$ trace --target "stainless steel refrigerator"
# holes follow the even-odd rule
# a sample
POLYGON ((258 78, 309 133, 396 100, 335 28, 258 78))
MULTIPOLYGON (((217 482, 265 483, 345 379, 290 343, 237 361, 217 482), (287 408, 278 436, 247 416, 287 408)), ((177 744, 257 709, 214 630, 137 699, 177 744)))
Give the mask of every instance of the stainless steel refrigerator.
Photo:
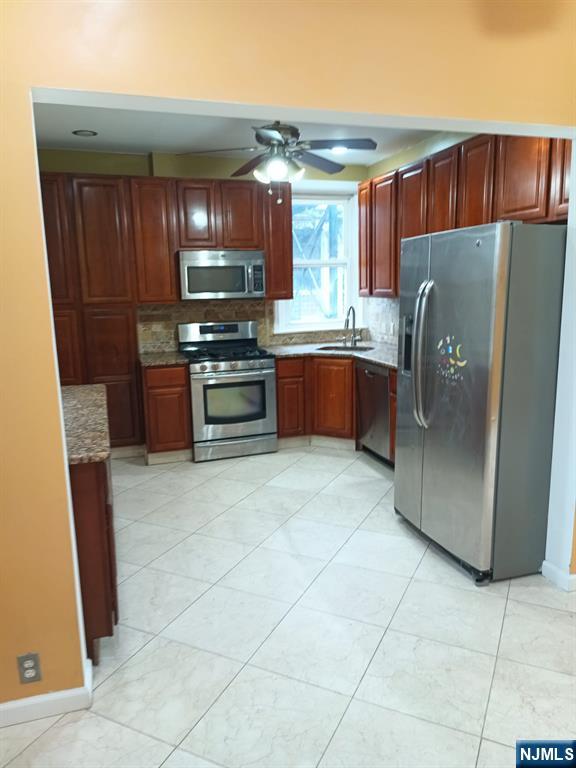
POLYGON ((413 525, 455 557, 481 581, 539 572, 545 549, 566 233, 565 226, 503 222, 402 240, 401 252, 400 307, 395 478, 395 509, 413 525))

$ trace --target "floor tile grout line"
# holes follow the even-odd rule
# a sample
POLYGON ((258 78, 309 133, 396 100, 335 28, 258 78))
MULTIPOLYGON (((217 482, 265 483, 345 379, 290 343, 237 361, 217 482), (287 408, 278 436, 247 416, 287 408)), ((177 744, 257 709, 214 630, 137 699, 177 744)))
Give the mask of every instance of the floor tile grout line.
POLYGON ((482 726, 477 751, 475 766, 477 767, 486 724, 487 715, 490 703, 498 661, 504 626, 506 618, 508 604, 511 585, 509 581, 502 618, 496 652, 496 658, 494 663, 484 711, 484 715, 482 721, 482 726))
MULTIPOLYGON (((58 716, 57 715, 57 720, 49 726, 46 729, 27 744, 11 758, 7 763, 3 764, 2 768, 7 768, 24 752, 61 721, 68 713, 64 713, 58 716)), ((25 721, 25 723, 34 722, 37 720, 45 719, 43 718, 36 718, 35 720, 25 721)), ((0 729, 0 735, 4 727, 12 727, 10 726, 5 726, 0 729)), ((24 723, 17 723, 13 725, 20 725, 24 723)))
POLYGON ((397 604, 383 633, 358 682, 347 706, 346 707, 320 757, 316 764, 316 768, 319 768, 320 764, 324 758, 353 701, 375 657, 378 652, 392 622, 409 588, 413 581, 414 575, 429 547, 429 543, 423 551, 418 563, 414 569, 413 574, 406 585, 401 597, 397 604))

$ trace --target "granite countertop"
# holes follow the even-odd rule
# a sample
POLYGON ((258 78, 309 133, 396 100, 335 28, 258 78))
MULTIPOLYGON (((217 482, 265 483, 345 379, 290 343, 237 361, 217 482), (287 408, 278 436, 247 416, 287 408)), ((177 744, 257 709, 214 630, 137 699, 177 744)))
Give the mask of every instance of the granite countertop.
POLYGON ((316 356, 345 357, 351 357, 397 369, 397 347, 393 344, 386 344, 369 341, 362 341, 359 348, 348 348, 344 350, 321 350, 320 347, 334 345, 338 342, 321 342, 304 344, 284 345, 279 346, 269 345, 266 348, 280 358, 285 357, 316 356), (371 347, 371 350, 362 350, 361 347, 371 347))
POLYGON ((110 445, 106 391, 106 386, 102 384, 66 386, 61 388, 65 431, 68 459, 68 464, 79 464, 106 461, 110 455, 110 445))
POLYGON ((139 359, 142 366, 146 367, 171 366, 176 365, 184 365, 188 362, 185 356, 176 351, 145 353, 140 353, 139 359))
MULTIPOLYGON (((268 345, 264 347, 280 358, 291 357, 314 356, 351 357, 397 369, 397 345, 365 341, 361 342, 361 346, 373 348, 369 350, 349 348, 345 350, 321 350, 320 347, 333 345, 338 343, 329 341, 303 344, 283 345, 268 345)), ((150 367, 180 365, 188 364, 187 358, 176 351, 168 352, 140 353, 140 362, 143 367, 150 367)))

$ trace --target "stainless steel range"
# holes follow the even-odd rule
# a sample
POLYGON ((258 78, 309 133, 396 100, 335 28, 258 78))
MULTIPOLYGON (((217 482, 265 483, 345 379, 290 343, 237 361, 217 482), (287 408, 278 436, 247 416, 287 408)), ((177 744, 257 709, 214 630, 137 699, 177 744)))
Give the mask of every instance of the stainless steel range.
POLYGON ((190 372, 194 461, 203 461, 276 451, 278 447, 277 431, 275 359, 273 354, 257 346, 257 322, 239 322, 178 324, 179 351, 190 360, 190 372))

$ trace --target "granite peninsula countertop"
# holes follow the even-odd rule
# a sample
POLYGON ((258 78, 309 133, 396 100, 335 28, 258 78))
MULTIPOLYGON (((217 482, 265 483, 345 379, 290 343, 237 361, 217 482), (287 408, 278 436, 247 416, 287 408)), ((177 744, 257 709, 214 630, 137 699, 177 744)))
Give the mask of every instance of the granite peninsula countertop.
MULTIPOLYGON (((286 345, 266 345, 266 349, 273 353, 279 358, 309 356, 346 357, 351 357, 397 369, 397 347, 393 344, 385 344, 368 341, 363 341, 360 347, 371 347, 370 351, 359 348, 349 348, 345 350, 321 350, 320 347, 333 345, 337 343, 326 341, 313 343, 286 345)), ((183 365, 187 363, 186 358, 177 351, 168 352, 140 353, 140 363, 144 367, 183 365)))
POLYGON ((61 388, 68 462, 68 464, 79 464, 106 461, 110 455, 110 445, 106 391, 106 386, 102 384, 83 385, 65 386, 61 388))

